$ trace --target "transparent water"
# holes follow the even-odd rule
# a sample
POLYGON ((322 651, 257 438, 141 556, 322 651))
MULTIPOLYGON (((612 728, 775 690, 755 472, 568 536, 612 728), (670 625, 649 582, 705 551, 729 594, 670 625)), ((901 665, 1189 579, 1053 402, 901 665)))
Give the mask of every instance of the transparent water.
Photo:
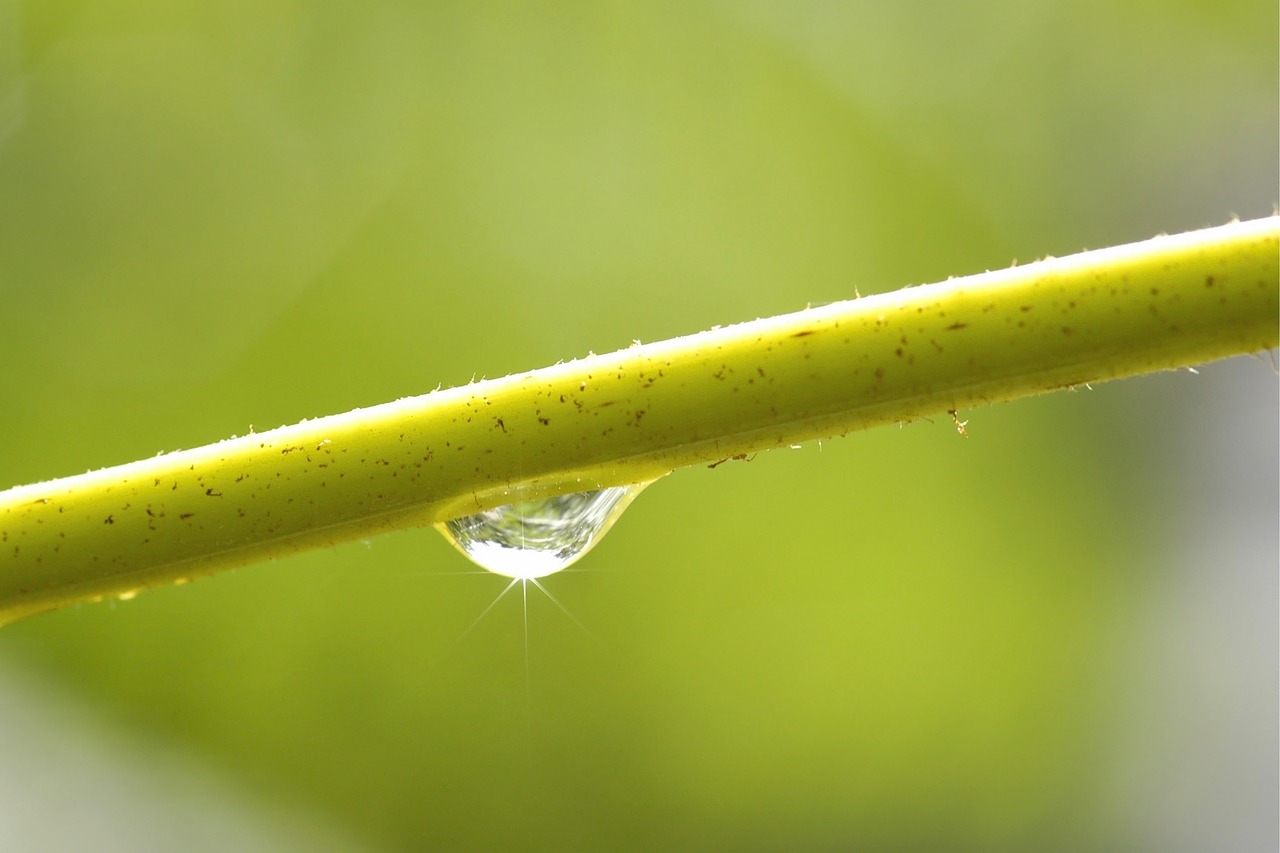
POLYGON ((437 525, 447 539, 476 564, 494 573, 517 579, 535 579, 563 570, 584 555, 607 531, 645 485, 644 484, 592 490, 541 499, 521 501, 437 525))

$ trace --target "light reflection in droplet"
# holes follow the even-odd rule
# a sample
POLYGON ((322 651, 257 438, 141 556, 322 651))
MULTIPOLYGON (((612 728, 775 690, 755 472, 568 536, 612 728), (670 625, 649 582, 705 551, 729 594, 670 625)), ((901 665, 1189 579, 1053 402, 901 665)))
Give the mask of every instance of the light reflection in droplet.
POLYGON ((517 579, 540 578, 564 569, 585 554, 607 531, 646 484, 592 490, 540 499, 520 501, 437 525, 445 537, 476 564, 494 573, 517 579))

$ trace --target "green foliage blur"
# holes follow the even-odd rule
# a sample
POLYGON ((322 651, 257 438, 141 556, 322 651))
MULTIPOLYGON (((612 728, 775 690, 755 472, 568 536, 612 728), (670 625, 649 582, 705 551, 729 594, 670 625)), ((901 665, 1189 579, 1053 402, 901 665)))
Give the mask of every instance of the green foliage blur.
MULTIPOLYGON (((1277 197, 1277 12, 1274 2, 901 2, 191 3, 41 1, 0 8, 0 489, 584 355, 983 269, 1271 213, 1277 197)), ((1275 800, 1275 526, 1242 534, 1242 557, 1222 551, 1203 506, 1239 506, 1240 490, 1212 487, 1221 449, 1275 445, 1274 403, 1249 422, 1231 405, 1275 396, 1272 368, 1259 359, 969 412, 966 439, 945 421, 868 432, 669 477, 650 488, 583 564, 544 583, 581 626, 531 588, 525 625, 519 588, 476 622, 507 581, 475 572, 432 530, 416 530, 252 567, 136 598, 39 616, 0 631, 0 663, 56 685, 132 751, 176 751, 236 789, 257 809, 307 815, 369 849, 1143 849, 1216 806, 1165 787, 1175 770, 1227 802, 1275 800), (1227 735, 1184 722, 1224 702, 1246 764, 1224 768, 1197 762, 1227 735), (1259 611, 1182 610, 1234 561, 1239 596, 1259 611), (1187 624, 1201 636, 1231 639, 1243 624, 1262 645, 1170 647, 1187 624)), ((1275 830, 1266 809, 1223 817, 1229 826, 1275 830)), ((52 833, 65 801, 39 798, 52 833)), ((1242 463, 1274 483, 1273 457, 1242 463)))

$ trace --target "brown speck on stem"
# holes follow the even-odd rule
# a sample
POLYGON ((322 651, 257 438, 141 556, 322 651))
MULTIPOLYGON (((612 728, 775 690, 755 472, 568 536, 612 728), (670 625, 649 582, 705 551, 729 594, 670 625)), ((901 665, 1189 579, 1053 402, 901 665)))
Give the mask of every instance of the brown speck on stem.
POLYGON ((715 462, 711 463, 707 466, 710 469, 714 469, 723 464, 729 461, 750 461, 754 459, 755 453, 749 456, 745 453, 741 453, 729 457, 723 458, 715 462))

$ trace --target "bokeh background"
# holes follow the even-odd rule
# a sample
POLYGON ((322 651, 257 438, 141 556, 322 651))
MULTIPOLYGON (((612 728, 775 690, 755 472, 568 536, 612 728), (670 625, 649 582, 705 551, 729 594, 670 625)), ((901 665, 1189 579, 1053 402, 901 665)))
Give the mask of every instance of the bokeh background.
MULTIPOLYGON (((546 581, 580 626, 538 594, 528 598, 527 648, 520 599, 510 595, 475 623, 506 581, 475 572, 431 530, 410 531, 243 569, 124 601, 43 614, 0 631, 0 842, 6 850, 827 849, 1275 849, 1277 828, 1277 379, 1271 360, 1250 358, 971 412, 966 440, 946 421, 862 433, 715 468, 679 471, 652 487, 582 565, 546 581)), ((0 487, 63 475, 433 389, 870 292, 1274 212, 1278 189, 1277 7, 1273 1, 1002 2, 306 3, 8 1, 0 19, 0 487)))

